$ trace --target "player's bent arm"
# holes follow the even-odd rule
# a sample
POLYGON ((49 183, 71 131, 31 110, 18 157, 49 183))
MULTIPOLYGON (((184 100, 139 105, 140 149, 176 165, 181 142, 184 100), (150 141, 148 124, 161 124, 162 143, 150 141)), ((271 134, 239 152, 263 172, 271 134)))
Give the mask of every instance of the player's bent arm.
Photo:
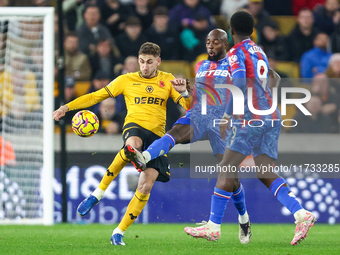
POLYGON ((176 104, 180 104, 185 110, 189 110, 191 107, 191 96, 185 97, 184 97, 176 91, 170 95, 172 99, 173 99, 176 104))
POLYGON ((61 106, 56 110, 53 112, 53 119, 57 121, 59 121, 61 117, 65 116, 66 112, 70 110, 69 109, 67 105, 62 105, 64 106, 61 106))
MULTIPOLYGON (((179 104, 186 110, 190 109, 191 103, 191 98, 189 94, 186 89, 183 95, 176 91, 174 87, 172 87, 170 92, 170 96, 174 101, 177 104, 179 104)), ((183 86, 186 87, 186 85, 183 86)))
POLYGON ((179 101, 179 103, 185 110, 189 110, 191 107, 191 97, 185 98, 182 97, 179 101))
POLYGON ((68 103, 67 105, 69 108, 69 110, 74 110, 86 108, 94 105, 110 97, 110 96, 105 88, 103 88, 99 90, 92 93, 87 94, 80 97, 68 103))
POLYGON ((110 97, 106 89, 104 88, 95 92, 81 96, 65 105, 60 106, 57 110, 53 112, 53 119, 57 121, 59 121, 61 117, 65 116, 66 112, 71 111, 69 110, 74 110, 86 108, 98 103, 110 97))
MULTIPOLYGON (((246 74, 245 70, 240 68, 232 73, 232 84, 237 87, 241 89, 241 91, 245 91, 247 86, 246 75, 246 74)), ((232 115, 233 113, 233 95, 231 92, 227 103, 225 113, 229 115, 232 115)))
POLYGON ((273 87, 277 87, 278 89, 281 79, 281 78, 279 74, 277 72, 270 68, 269 71, 269 88, 272 89, 273 87))
POLYGON ((187 88, 187 80, 182 78, 175 78, 174 80, 170 80, 170 81, 172 84, 174 89, 178 92, 183 96, 185 97, 187 95, 188 97, 188 92, 186 86, 187 88))

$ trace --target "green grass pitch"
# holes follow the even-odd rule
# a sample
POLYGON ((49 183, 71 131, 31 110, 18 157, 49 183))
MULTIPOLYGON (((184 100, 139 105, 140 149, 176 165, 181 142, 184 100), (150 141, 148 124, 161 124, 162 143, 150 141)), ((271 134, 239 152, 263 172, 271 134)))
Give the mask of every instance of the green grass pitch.
POLYGON ((133 224, 126 233, 124 239, 126 246, 112 246, 109 240, 113 229, 117 226, 95 224, 87 225, 59 224, 47 227, 41 226, 0 225, 0 254, 18 254, 22 255, 31 254, 78 254, 82 255, 99 254, 134 254, 138 255, 151 254, 283 254, 288 255, 299 254, 340 254, 340 225, 316 224, 310 231, 307 239, 297 246, 291 246, 290 242, 294 234, 295 224, 252 224, 252 231, 253 235, 250 244, 240 244, 238 238, 238 224, 222 224, 222 237, 216 242, 193 238, 185 234, 183 228, 189 224, 133 224))

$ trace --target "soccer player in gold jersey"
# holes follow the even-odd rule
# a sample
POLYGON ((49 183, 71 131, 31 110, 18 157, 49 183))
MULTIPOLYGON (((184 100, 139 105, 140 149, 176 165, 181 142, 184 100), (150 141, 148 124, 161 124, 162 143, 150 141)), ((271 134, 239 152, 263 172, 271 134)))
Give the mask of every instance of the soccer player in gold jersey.
MULTIPOLYGON (((61 107, 53 112, 53 118, 57 121, 64 116, 66 112, 89 107, 97 103, 110 97, 114 97, 120 94, 124 95, 127 108, 127 113, 124 124, 123 131, 123 136, 124 144, 130 144, 135 148, 140 150, 144 147, 148 147, 153 141, 160 138, 165 134, 166 115, 166 104, 169 97, 188 110, 190 106, 189 94, 186 88, 187 80, 179 78, 177 80, 172 74, 156 70, 161 62, 160 53, 160 47, 153 43, 148 42, 141 45, 138 55, 138 59, 140 68, 139 72, 125 74, 118 77, 111 82, 104 88, 97 91, 80 97, 61 107)), ((167 182, 170 178, 170 168, 166 156, 162 156, 149 162, 146 169, 140 173, 137 189, 127 208, 126 212, 118 227, 114 230, 110 240, 113 245, 125 245, 122 239, 125 231, 134 221, 138 217, 148 200, 155 181, 167 182)), ((130 162, 126 157, 124 149, 121 149, 115 157, 112 163, 107 170, 99 185, 89 197, 82 201, 78 207, 77 211, 79 215, 84 216, 98 203, 104 195, 105 190, 126 164, 130 162)))

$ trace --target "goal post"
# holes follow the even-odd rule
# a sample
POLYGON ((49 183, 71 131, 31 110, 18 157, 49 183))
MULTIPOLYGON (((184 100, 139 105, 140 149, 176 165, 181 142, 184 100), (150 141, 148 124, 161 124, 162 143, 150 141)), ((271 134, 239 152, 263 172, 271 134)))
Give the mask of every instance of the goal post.
POLYGON ((1 57, 0 90, 1 137, 0 200, 0 224, 37 224, 52 225, 54 221, 54 194, 53 190, 54 170, 54 123, 52 117, 54 105, 54 7, 5 7, 0 9, 0 28, 1 42, 0 53, 1 57), (14 158, 10 159, 10 153, 12 147, 14 158))

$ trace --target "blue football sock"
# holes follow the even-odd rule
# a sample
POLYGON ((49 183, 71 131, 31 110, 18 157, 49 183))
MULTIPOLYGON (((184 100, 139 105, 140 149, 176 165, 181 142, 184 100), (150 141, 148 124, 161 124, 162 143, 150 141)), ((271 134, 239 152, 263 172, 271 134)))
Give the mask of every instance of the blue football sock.
POLYGON ((215 187, 214 190, 214 194, 212 195, 211 206, 210 219, 208 219, 214 223, 219 224, 223 223, 222 222, 222 219, 228 203, 232 195, 232 193, 219 189, 215 187))
POLYGON ((239 215, 244 215, 247 210, 246 208, 245 197, 245 192, 242 184, 240 182, 240 186, 238 190, 234 192, 233 191, 232 200, 234 203, 234 204, 238 211, 239 215))
POLYGON ((170 149, 174 147, 176 142, 173 136, 167 133, 164 136, 159 139, 155 140, 147 149, 146 151, 151 155, 151 159, 149 160, 152 160, 160 156, 164 155, 168 153, 170 149))
POLYGON ((285 179, 281 178, 281 177, 274 180, 269 189, 280 202, 293 214, 297 211, 303 208, 300 203, 296 198, 294 194, 292 193, 290 188, 282 185, 287 184, 285 180, 285 179))

